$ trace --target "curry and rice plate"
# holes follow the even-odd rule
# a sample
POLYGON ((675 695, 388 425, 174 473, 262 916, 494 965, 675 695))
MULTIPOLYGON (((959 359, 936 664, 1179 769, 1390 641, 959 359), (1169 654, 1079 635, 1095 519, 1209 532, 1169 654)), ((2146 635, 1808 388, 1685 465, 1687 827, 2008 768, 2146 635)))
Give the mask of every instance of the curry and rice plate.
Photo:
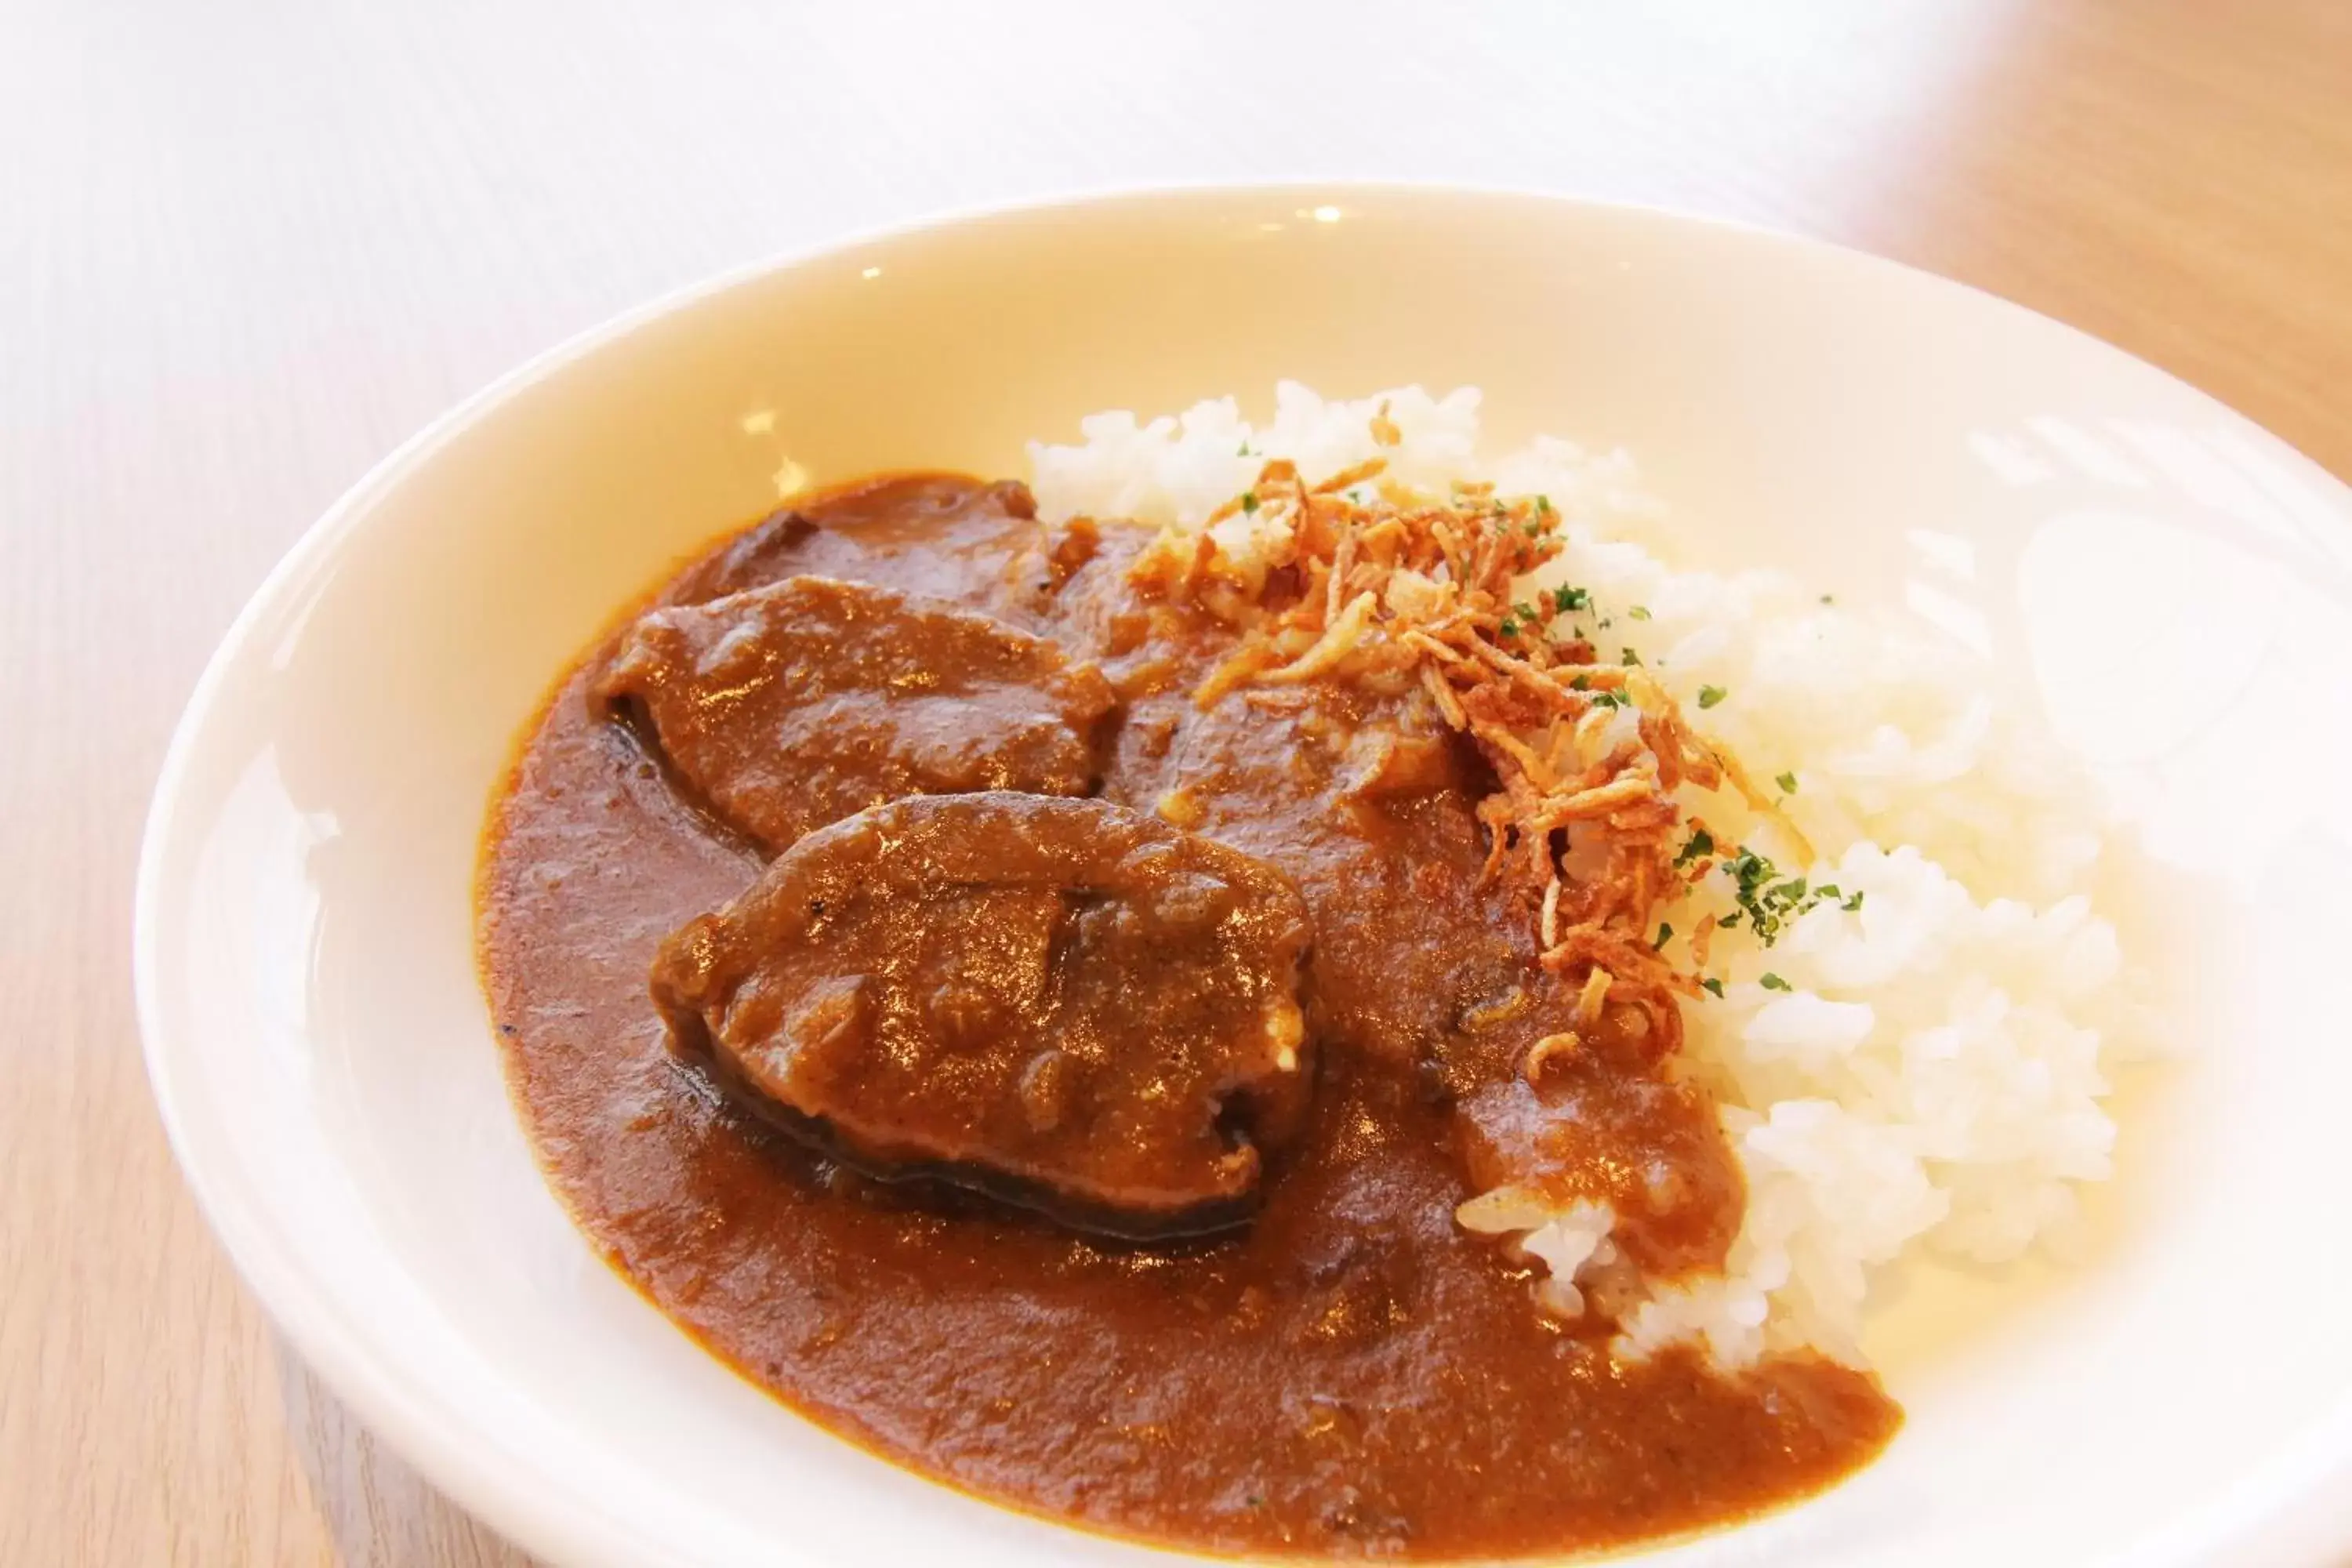
POLYGON ((1154 421, 1093 416, 1077 445, 1033 447, 1031 486, 891 475, 799 501, 692 563, 574 669, 536 724, 493 816, 483 880, 483 966, 523 1114, 558 1191, 614 1264, 709 1347, 814 1419, 940 1479, 1068 1521, 1199 1550, 1465 1557, 1604 1546, 1728 1521, 1819 1489, 1876 1453, 1899 1421, 1857 1342, 1874 1269, 1922 1248, 1998 1261, 2067 1229, 2078 1184, 2107 1174, 2106 1070, 2156 1038, 2091 899, 2102 823, 2084 788, 1965 658, 1911 627, 1763 574, 1678 571, 1627 462, 1554 442, 1482 458, 1474 391, 1330 403, 1288 384, 1258 427, 1226 400, 1154 421))

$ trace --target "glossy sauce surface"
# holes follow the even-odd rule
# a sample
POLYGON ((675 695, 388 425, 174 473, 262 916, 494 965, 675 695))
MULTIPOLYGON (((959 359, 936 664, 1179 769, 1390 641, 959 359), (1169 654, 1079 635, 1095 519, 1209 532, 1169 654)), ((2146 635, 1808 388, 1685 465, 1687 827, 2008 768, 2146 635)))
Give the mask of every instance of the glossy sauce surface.
POLYGON ((1722 1521, 1821 1488, 1876 1453, 1900 1416, 1868 1376, 1804 1357, 1725 1380, 1683 1352, 1633 1364, 1611 1356, 1605 1322, 1562 1323, 1536 1307, 1529 1267, 1454 1225, 1455 1205, 1533 1160, 1548 1189, 1616 1202, 1628 1250, 1659 1275, 1719 1263, 1744 1197, 1707 1101, 1675 1082, 1633 1021, 1617 1020, 1538 1093, 1517 1076, 1529 1045, 1564 1026, 1574 994, 1534 965, 1528 913, 1481 881, 1480 767, 1412 698, 1330 684, 1234 693, 1202 711, 1190 693, 1231 638, 1223 626, 1133 596, 1124 569, 1148 535, 1123 524, 1040 526, 1018 487, 911 475, 868 482, 761 523, 682 573, 663 600, 689 605, 794 577, 829 577, 952 601, 1100 666, 1122 703, 1102 747, 1098 792, 1266 860, 1297 885, 1315 924, 1306 1007, 1319 1072, 1302 1129, 1268 1163, 1256 1220, 1234 1236, 1153 1247, 1097 1241, 959 1190, 875 1183, 772 1131, 670 1049, 646 978, 663 939, 753 885, 760 854, 685 799, 641 736, 591 700, 608 654, 600 648, 558 689, 492 818, 483 880, 483 966, 519 1101, 551 1178, 590 1237, 666 1313, 801 1412, 899 1461, 979 1493, 1077 1523, 1206 1551, 1459 1558, 1595 1547, 1722 1521))

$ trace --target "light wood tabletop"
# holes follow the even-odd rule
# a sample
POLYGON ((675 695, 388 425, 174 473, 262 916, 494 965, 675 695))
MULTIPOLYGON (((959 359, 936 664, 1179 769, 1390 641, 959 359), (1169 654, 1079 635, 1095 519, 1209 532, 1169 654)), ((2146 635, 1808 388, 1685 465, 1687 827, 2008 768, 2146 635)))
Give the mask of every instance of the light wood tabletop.
POLYGON ((1178 181, 1345 175, 1538 187, 1689 208, 1826 237, 1974 283, 2084 328, 2185 377, 2352 477, 2352 6, 2336 0, 1832 0, 1820 4, 1532 5, 1449 11, 1370 0, 1341 6, 628 5, 622 0, 173 5, 0 0, 0 647, 16 714, 0 745, 0 1563, 502 1564, 520 1558, 432 1494, 282 1351, 179 1184, 142 1074, 128 975, 131 879, 142 810, 173 721, 212 645, 274 560, 349 482, 416 426, 509 365, 623 307, 729 264, 928 211, 1065 190, 1178 181))

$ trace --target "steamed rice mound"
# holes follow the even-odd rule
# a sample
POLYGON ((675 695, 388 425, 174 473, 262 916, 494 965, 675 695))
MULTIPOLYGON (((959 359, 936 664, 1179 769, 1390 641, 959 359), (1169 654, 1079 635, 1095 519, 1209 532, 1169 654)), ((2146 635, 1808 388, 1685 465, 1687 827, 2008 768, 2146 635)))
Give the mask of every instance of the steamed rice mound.
MULTIPOLYGON (((1719 844, 1757 849, 1779 887, 1803 884, 1769 944, 1740 914, 1740 869, 1727 853, 1708 863, 1658 958, 1711 984, 1682 1003, 1685 1059, 1712 1090, 1748 1185, 1748 1211, 1724 1272, 1657 1286, 1620 1318, 1619 1349, 1635 1356, 1674 1341, 1702 1341, 1726 1366, 1806 1345, 1853 1362, 1874 1270, 1919 1247, 1991 1263, 2063 1238, 2077 1216, 2077 1186, 2107 1176, 2116 1128, 2103 1107, 2111 1067, 2164 1044, 2111 926, 2090 897, 2106 825, 2095 793, 1967 653, 1914 621, 1830 603, 1778 573, 1679 570, 1665 517, 1622 452, 1597 456, 1549 437, 1497 458, 1480 454, 1477 390, 1433 398, 1415 386, 1339 403, 1284 382, 1269 424, 1247 424, 1231 397, 1145 422, 1119 411, 1087 416, 1077 446, 1032 445, 1033 486, 1045 517, 1135 517, 1189 546, 1205 528, 1221 559, 1244 576, 1286 552, 1286 518, 1235 504, 1272 461, 1288 460, 1307 485, 1378 462, 1378 486, 1442 500, 1465 484, 1558 514, 1561 550, 1512 587, 1516 595, 1583 589, 1580 617, 1600 637, 1637 649, 1643 671, 1771 796, 1759 803, 1700 780, 1682 782, 1675 802, 1719 844)), ((1543 1296, 1554 1311, 1582 1310, 1578 1280, 1617 1263, 1605 1204, 1547 1206, 1513 1189, 1474 1195, 1457 1216, 1468 1227, 1508 1236, 1549 1271, 1543 1296)))

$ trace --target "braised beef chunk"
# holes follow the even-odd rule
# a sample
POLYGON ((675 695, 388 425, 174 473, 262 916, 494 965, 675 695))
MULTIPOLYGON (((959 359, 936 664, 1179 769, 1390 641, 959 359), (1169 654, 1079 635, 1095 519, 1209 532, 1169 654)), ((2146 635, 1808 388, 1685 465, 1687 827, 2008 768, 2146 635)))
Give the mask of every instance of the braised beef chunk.
POLYGON ((701 604, 793 574, 788 563, 796 558, 817 526, 803 512, 787 508, 773 513, 697 562, 665 589, 660 601, 665 605, 701 604))
POLYGON ((1237 850, 1182 833, 1156 817, 1097 801, 990 793, 910 799, 865 811, 799 840, 733 905, 686 925, 660 947, 651 984, 677 1049, 700 1061, 762 1116, 873 1175, 942 1177, 1093 1231, 1136 1239, 1209 1232, 1243 1223, 1253 1209, 1266 1152, 1294 1138, 1304 1122, 1314 1069, 1297 991, 1311 933, 1302 900, 1280 872, 1237 850))
POLYGON ((1035 500, 1018 481, 982 482, 951 474, 888 474, 841 489, 804 507, 781 510, 695 561, 665 587, 658 602, 665 606, 700 604, 796 575, 826 574, 866 579, 880 572, 899 587, 950 595, 967 590, 976 564, 1004 574, 1018 555, 1036 546, 1035 500))
POLYGON ((870 585, 801 575, 699 605, 663 606, 644 616, 624 634, 593 688, 599 702, 639 713, 680 780, 720 819, 772 850, 865 807, 915 795, 1005 790, 1065 796, 1088 794, 1098 773, 1095 737, 1117 699, 1095 666, 1067 661, 1059 647, 965 608, 870 585))

